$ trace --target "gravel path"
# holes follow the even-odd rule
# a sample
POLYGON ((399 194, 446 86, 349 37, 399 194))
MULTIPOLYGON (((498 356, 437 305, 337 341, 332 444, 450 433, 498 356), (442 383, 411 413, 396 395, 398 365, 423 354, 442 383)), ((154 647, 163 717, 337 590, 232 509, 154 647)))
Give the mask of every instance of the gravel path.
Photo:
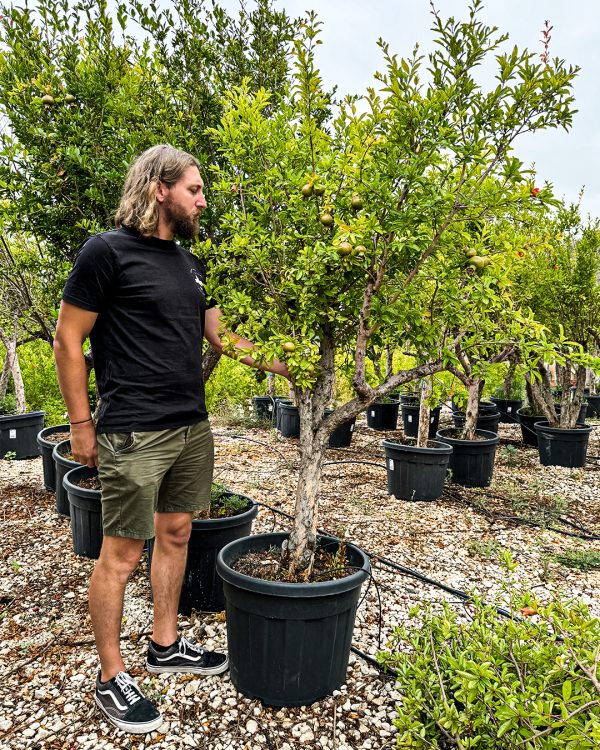
MULTIPOLYGON (((399 697, 392 680, 360 657, 351 654, 347 683, 335 694, 309 707, 274 710, 238 694, 227 677, 150 676, 143 668, 151 622, 147 564, 144 559, 127 588, 123 632, 124 655, 131 672, 160 705, 166 719, 158 731, 141 737, 123 734, 104 722, 93 704, 92 687, 97 667, 87 612, 86 593, 93 562, 73 555, 68 520, 56 515, 53 496, 43 490, 40 458, 23 461, 0 461, 0 516, 2 527, 0 550, 0 749, 64 748, 74 750, 125 748, 129 750, 195 748, 215 750, 290 750, 294 748, 381 749, 394 747, 394 703, 399 697)), ((584 572, 556 563, 556 554, 576 550, 600 550, 600 541, 571 537, 543 528, 520 525, 499 516, 519 516, 569 531, 558 515, 600 535, 600 459, 589 461, 585 469, 574 470, 539 466, 536 449, 521 446, 518 428, 502 425, 493 485, 486 490, 467 491, 452 485, 440 502, 407 503, 388 496, 381 443, 386 434, 373 432, 359 419, 351 448, 329 451, 329 461, 365 461, 377 463, 336 463, 326 466, 320 499, 320 527, 357 543, 365 549, 462 591, 479 590, 490 600, 499 589, 503 574, 498 555, 507 548, 519 564, 518 573, 543 599, 559 593, 585 602, 600 616, 600 571, 584 572)), ((270 430, 226 426, 215 421, 217 478, 231 488, 289 513, 292 509, 298 455, 296 441, 283 440, 270 430)), ((396 624, 406 621, 410 605, 423 600, 460 602, 443 590, 374 562, 374 580, 357 615, 354 646, 374 657, 396 624)), ((181 621, 181 630, 212 648, 226 648, 224 615, 199 613, 181 621)), ((264 508, 254 525, 255 532, 281 528, 281 520, 264 508)), ((600 457, 600 426, 597 421, 588 454, 600 457)))

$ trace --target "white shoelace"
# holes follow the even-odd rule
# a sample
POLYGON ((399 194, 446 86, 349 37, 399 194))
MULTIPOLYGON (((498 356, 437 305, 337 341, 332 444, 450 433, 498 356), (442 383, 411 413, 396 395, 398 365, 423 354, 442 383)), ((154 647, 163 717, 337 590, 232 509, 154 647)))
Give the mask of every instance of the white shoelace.
POLYGON ((179 641, 179 654, 184 655, 188 649, 193 652, 198 653, 196 654, 201 655, 204 653, 204 649, 188 641, 185 637, 181 637, 179 641))
POLYGON ((132 677, 128 674, 120 671, 115 678, 116 683, 121 690, 125 699, 130 706, 134 705, 141 697, 138 687, 132 677))

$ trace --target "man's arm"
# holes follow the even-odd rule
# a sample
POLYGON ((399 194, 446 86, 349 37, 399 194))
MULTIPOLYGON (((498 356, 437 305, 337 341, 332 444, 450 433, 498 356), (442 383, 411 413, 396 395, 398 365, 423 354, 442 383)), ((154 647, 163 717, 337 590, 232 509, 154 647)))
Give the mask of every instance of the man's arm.
MULTIPOLYGON (((221 320, 222 311, 216 307, 212 307, 205 312, 205 337, 214 349, 221 353, 224 353, 220 336, 227 335, 235 337, 237 349, 247 349, 249 352, 253 350, 254 346, 252 342, 236 334, 229 333, 222 325, 221 320)), ((270 366, 264 365, 259 365, 250 354, 237 360, 246 365, 283 376, 289 380, 290 376, 286 364, 278 360, 274 360, 270 366)))
POLYGON ((95 426, 91 418, 91 412, 88 397, 88 380, 85 360, 82 348, 84 342, 96 322, 97 313, 80 308, 63 301, 61 304, 53 346, 59 386, 66 405, 71 425, 71 448, 75 460, 82 464, 92 467, 97 466, 97 448, 95 426))

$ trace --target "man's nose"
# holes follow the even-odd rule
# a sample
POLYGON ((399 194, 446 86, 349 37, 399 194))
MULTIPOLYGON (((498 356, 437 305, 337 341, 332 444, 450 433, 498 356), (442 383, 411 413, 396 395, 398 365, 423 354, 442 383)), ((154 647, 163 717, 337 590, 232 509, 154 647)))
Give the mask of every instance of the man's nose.
POLYGON ((206 208, 207 204, 204 194, 200 194, 197 199, 196 203, 198 207, 202 209, 206 208))

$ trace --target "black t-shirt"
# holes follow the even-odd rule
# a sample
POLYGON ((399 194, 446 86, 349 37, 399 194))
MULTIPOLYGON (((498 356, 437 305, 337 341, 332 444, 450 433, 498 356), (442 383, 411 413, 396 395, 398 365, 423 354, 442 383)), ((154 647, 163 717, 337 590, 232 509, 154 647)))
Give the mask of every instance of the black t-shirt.
POLYGON ((163 430, 193 424, 207 418, 202 371, 202 351, 205 311, 208 307, 204 289, 205 269, 197 258, 172 241, 143 237, 133 230, 123 228, 94 235, 81 247, 64 289, 62 300, 79 307, 99 314, 90 335, 98 390, 101 397, 97 428, 99 432, 119 432, 163 430))

